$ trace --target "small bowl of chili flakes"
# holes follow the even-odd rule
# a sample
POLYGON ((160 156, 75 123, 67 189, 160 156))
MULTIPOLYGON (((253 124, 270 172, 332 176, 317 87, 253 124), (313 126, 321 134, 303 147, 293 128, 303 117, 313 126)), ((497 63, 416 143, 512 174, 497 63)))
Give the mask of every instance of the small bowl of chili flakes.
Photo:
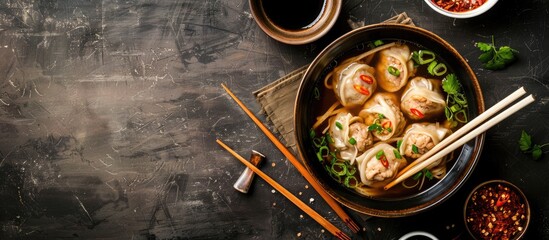
POLYGON ((464 209, 464 217, 466 228, 470 235, 476 239, 510 239, 514 240, 522 238, 530 222, 530 208, 526 197, 520 189, 511 183, 504 180, 491 180, 480 184, 474 188, 467 198, 464 209))
POLYGON ((432 9, 441 14, 449 17, 456 18, 469 18, 477 16, 487 11, 496 4, 498 0, 424 0, 432 9))

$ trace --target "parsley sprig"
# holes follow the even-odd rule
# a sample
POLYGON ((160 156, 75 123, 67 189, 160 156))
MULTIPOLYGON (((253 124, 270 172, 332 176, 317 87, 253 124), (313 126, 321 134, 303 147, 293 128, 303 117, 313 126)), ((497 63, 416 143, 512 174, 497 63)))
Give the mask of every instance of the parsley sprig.
POLYGON ((533 143, 532 144, 531 136, 523 130, 521 134, 521 136, 519 140, 519 146, 521 151, 526 154, 531 154, 531 155, 534 160, 538 160, 541 156, 543 152, 542 148, 547 147, 549 146, 549 142, 541 145, 533 143))
POLYGON ((516 59, 515 55, 518 51, 508 46, 500 46, 499 48, 495 46, 494 36, 492 36, 492 43, 476 42, 475 46, 480 49, 483 53, 478 58, 483 64, 483 68, 490 70, 496 70, 503 69, 512 62, 516 59))

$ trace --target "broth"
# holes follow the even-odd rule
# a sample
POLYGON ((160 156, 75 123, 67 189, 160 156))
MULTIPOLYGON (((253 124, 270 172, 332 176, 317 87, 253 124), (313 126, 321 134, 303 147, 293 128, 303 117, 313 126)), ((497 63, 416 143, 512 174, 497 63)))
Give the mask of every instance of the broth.
MULTIPOLYGON (((369 197, 380 198, 389 198, 407 196, 421 191, 428 188, 438 181, 435 179, 430 180, 424 179, 428 172, 424 171, 417 182, 418 186, 410 188, 400 184, 388 190, 379 189, 379 187, 365 187, 361 181, 360 170, 357 166, 358 159, 352 164, 341 156, 346 149, 342 150, 334 147, 335 144, 332 136, 327 136, 332 131, 330 125, 334 120, 330 119, 337 118, 335 122, 338 123, 338 114, 334 114, 319 124, 319 121, 311 123, 311 126, 318 125, 312 128, 312 136, 316 142, 314 147, 316 152, 322 157, 322 165, 336 181, 361 194, 369 197), (321 150, 321 140, 328 146, 329 150, 321 150), (339 176, 342 171, 347 171, 347 178, 343 175, 339 176), (357 189, 354 180, 360 187, 357 189), (366 192, 362 189, 369 188, 366 192), (348 173, 354 171, 353 175, 348 173), (341 164, 345 163, 344 168, 341 164)), ((366 103, 353 106, 341 106, 341 96, 337 96, 333 89, 329 89, 325 86, 323 81, 319 80, 316 87, 318 90, 317 99, 313 100, 316 107, 312 111, 313 121, 324 114, 338 101, 340 105, 335 112, 349 113, 354 117, 360 115, 366 105, 373 100, 374 96, 378 94, 396 95, 398 100, 397 105, 400 111, 400 99, 407 89, 411 79, 414 77, 421 76, 430 79, 436 79, 428 81, 434 82, 434 89, 442 94, 445 100, 449 95, 442 89, 442 81, 445 77, 454 72, 451 66, 448 66, 444 60, 437 56, 435 61, 446 65, 448 71, 440 76, 432 76, 427 69, 429 64, 419 65, 414 66, 415 71, 415 75, 409 78, 407 84, 396 91, 392 92, 385 90, 378 85, 375 91, 370 93, 372 96, 366 100, 366 103)), ((420 119, 411 119, 407 114, 403 114, 406 121, 404 129, 409 129, 414 123, 437 123, 449 130, 446 136, 460 127, 463 123, 454 124, 452 127, 444 112, 431 116, 426 116, 420 119)), ((347 64, 351 65, 347 60, 352 58, 369 50, 369 48, 360 52, 354 52, 334 61, 338 63, 333 69, 326 69, 323 76, 329 76, 328 81, 333 81, 335 73, 339 71, 338 68, 347 64)), ((405 131, 387 141, 382 141, 374 138, 374 145, 362 151, 358 150, 357 159, 366 152, 382 142, 386 142, 393 147, 397 147, 397 143, 394 139, 402 138, 405 131)), ((398 41, 387 39, 383 39, 383 43, 398 42, 409 47, 411 53, 427 49, 421 46, 411 42, 398 41)), ((368 66, 375 66, 381 62, 381 54, 377 51, 373 58, 369 59, 368 66)), ((445 159, 444 169, 450 169, 454 162, 454 157, 451 155, 445 159)), ((402 183, 409 185, 414 185, 416 181, 411 178, 402 183)), ((415 159, 413 159, 405 156, 408 165, 415 159)), ((388 179, 380 182, 388 183, 393 179, 388 179)), ((365 124, 370 127, 375 124, 365 124)), ((376 76, 380 75, 376 69, 376 76)), ((364 59, 357 61, 363 63, 364 59)), ((467 113, 467 109, 464 109, 464 113, 467 113)), ((404 152, 398 152, 404 156, 404 152)), ((340 74, 337 76, 343 76, 344 74, 340 74)), ((375 48, 373 45, 370 49, 375 48)), ((341 73, 345 71, 341 69, 341 73)))

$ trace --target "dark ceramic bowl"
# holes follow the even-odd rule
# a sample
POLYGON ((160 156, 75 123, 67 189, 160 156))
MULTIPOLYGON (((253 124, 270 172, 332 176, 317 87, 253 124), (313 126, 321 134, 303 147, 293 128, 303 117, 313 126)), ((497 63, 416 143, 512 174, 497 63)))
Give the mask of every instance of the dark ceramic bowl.
POLYGON ((337 39, 325 48, 312 62, 305 73, 300 86, 295 104, 294 126, 299 153, 304 165, 328 194, 344 205, 356 211, 370 215, 384 217, 401 217, 416 214, 431 208, 443 202, 455 193, 464 183, 468 178, 476 165, 484 142, 484 134, 479 135, 454 153, 457 158, 453 161, 453 165, 448 167, 447 174, 435 184, 419 192, 408 195, 391 198, 375 198, 365 197, 342 185, 332 179, 317 158, 309 132, 315 119, 314 110, 320 103, 315 98, 315 87, 323 87, 323 80, 325 75, 338 65, 338 61, 350 56, 354 56, 364 52, 365 44, 380 39, 387 39, 402 40, 418 44, 437 53, 453 70, 462 84, 469 104, 468 115, 470 120, 484 111, 484 102, 480 87, 476 76, 464 58, 447 42, 435 34, 421 28, 397 24, 376 24, 354 30, 337 39))
MULTIPOLYGON (((341 10, 342 0, 326 0, 324 3, 318 16, 312 25, 308 27, 300 29, 291 29, 285 28, 275 23, 273 19, 269 17, 268 12, 265 8, 264 0, 249 0, 250 10, 255 21, 262 30, 269 36, 276 40, 287 44, 298 45, 309 43, 319 39, 327 33, 333 26, 336 22, 341 10)), ((302 2, 301 1, 277 1, 278 7, 285 8, 294 8, 302 2), (285 4, 288 6, 280 6, 285 4)), ((284 17, 287 18, 293 17, 299 14, 288 14, 286 10, 284 17)), ((267 0, 271 2, 275 0, 267 0)))
MULTIPOLYGON (((505 221, 509 220, 514 229, 512 229, 507 225, 501 230, 506 231, 514 231, 514 234, 507 239, 515 240, 522 239, 529 225, 531 216, 529 204, 527 199, 523 192, 515 185, 505 180, 491 180, 482 183, 475 187, 468 196, 464 206, 464 223, 469 234, 475 239, 483 239, 480 232, 472 228, 472 224, 501 221, 505 221), (501 194, 502 193, 507 193, 516 195, 512 199, 505 203, 500 205, 499 209, 494 210, 493 207, 487 208, 481 208, 484 210, 489 210, 489 212, 474 210, 475 206, 490 204, 491 200, 500 199, 500 196, 496 196, 495 194, 501 194), (479 215, 491 216, 491 214, 497 214, 502 214, 507 214, 511 213, 509 217, 498 217, 495 219, 491 217, 476 217, 479 215), (493 196, 486 196, 483 200, 482 193, 488 190, 494 193, 493 196), (513 215, 517 213, 519 210, 524 212, 513 218, 513 215), (472 214, 472 211, 477 211, 475 215, 472 214), (473 201, 477 204, 478 205, 473 205, 473 201)), ((497 228, 496 223, 493 223, 491 228, 493 229, 497 228)), ((499 236, 495 236, 491 238, 497 239, 502 238, 499 236)), ((488 224, 486 224, 485 228, 489 229, 488 224)), ((497 204, 498 200, 494 203, 497 204)))

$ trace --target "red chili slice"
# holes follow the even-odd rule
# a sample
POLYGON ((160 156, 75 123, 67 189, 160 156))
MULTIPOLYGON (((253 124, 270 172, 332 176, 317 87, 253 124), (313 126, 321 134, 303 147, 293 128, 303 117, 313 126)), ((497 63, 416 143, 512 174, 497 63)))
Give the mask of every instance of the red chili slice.
POLYGON ((379 159, 382 164, 385 168, 389 168, 389 163, 385 156, 386 155, 384 155, 379 158, 379 159))
POLYGON ((386 129, 391 127, 392 126, 392 122, 390 121, 386 121, 382 123, 381 126, 386 129))
POLYGON ((410 111, 411 113, 420 118, 423 118, 424 116, 424 114, 422 112, 415 108, 411 108, 410 111))
POLYGON ((360 75, 360 79, 366 83, 371 84, 373 84, 374 80, 373 82, 373 78, 369 77, 371 76, 363 75, 364 74, 360 75))
POLYGON ((368 89, 361 85, 355 85, 353 86, 356 91, 364 95, 370 95, 370 91, 369 93, 368 89))

